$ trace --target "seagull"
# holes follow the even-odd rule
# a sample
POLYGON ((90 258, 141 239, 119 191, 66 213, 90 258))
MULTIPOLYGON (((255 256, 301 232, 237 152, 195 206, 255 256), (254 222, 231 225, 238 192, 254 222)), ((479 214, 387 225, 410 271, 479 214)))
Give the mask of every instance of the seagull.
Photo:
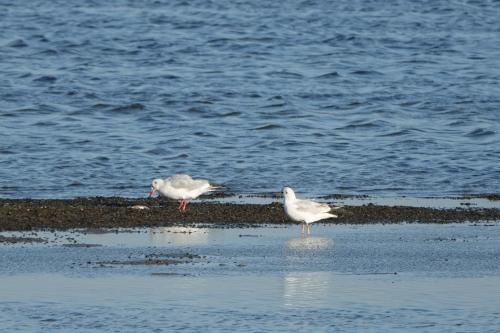
MULTIPOLYGON (((289 187, 283 187, 284 201, 284 205, 285 213, 293 220, 301 223, 301 233, 304 233, 305 223, 307 227, 308 234, 310 234, 310 224, 323 219, 333 218, 337 218, 337 215, 329 213, 332 209, 329 205, 308 200, 297 199, 293 190, 289 187)), ((341 207, 333 207, 334 210, 341 207)))
POLYGON ((209 184, 208 180, 202 179, 193 179, 191 176, 183 174, 179 174, 163 179, 154 179, 151 184, 151 190, 149 193, 149 197, 151 197, 158 191, 160 195, 171 199, 180 200, 178 208, 180 210, 185 211, 188 198, 189 199, 195 199, 203 194, 214 190, 218 188, 209 184))

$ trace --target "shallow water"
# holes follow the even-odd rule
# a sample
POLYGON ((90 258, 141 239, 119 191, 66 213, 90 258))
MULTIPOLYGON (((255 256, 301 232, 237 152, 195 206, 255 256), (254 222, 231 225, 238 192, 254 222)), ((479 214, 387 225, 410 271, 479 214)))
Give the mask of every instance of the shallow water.
POLYGON ((288 1, 284 4, 256 1, 250 3, 229 1, 144 1, 137 3, 123 0, 84 2, 39 0, 28 3, 7 0, 0 3, 0 197, 68 197, 94 195, 144 196, 151 178, 181 172, 209 178, 238 192, 278 191, 286 183, 307 194, 364 193, 379 195, 441 195, 468 193, 498 192, 500 175, 498 166, 500 109, 500 22, 496 14, 500 8, 498 1, 355 1, 288 1))
POLYGON ((500 325, 498 286, 500 278, 480 278, 474 279, 452 278, 409 280, 404 278, 342 276, 323 272, 309 273, 292 273, 282 276, 264 276, 246 275, 235 277, 123 277, 119 278, 103 277, 91 279, 69 278, 57 276, 42 276, 2 279, 3 288, 9 287, 13 295, 8 293, 0 303, 2 328, 7 331, 45 331, 56 332, 70 330, 123 332, 184 330, 190 332, 275 331, 286 332, 299 330, 319 332, 327 331, 356 332, 370 330, 378 331, 443 332, 497 332, 500 325))
MULTIPOLYGON (((335 226, 314 224, 312 236, 301 238, 298 226, 233 229, 181 227, 127 230, 118 233, 38 232, 38 236, 50 239, 49 245, 0 245, 0 329, 8 331, 64 331, 78 329, 85 331, 155 331, 184 329, 188 331, 330 331, 350 332, 363 331, 410 331, 495 332, 500 329, 500 295, 497 290, 500 280, 500 223, 489 224, 335 226), (187 252, 201 256, 189 263, 165 266, 97 265, 98 261, 144 258, 147 254, 180 253, 187 252), (85 248, 63 247, 71 236, 79 243, 99 244, 103 246, 85 248)), ((21 233, 5 233, 1 235, 17 235, 21 233)))

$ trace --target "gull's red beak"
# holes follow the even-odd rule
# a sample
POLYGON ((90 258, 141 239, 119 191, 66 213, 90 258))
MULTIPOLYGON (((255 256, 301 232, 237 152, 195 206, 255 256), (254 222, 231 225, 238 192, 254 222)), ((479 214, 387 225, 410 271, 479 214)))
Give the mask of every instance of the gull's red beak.
POLYGON ((152 190, 149 192, 148 198, 151 198, 155 192, 156 191, 152 190))

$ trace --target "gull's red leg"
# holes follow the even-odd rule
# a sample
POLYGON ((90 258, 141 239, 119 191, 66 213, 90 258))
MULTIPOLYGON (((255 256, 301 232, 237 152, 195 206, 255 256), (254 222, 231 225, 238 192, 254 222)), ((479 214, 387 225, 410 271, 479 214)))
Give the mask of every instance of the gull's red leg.
POLYGON ((184 199, 180 200, 179 203, 178 210, 181 210, 184 202, 184 199))
POLYGON ((185 199, 184 198, 184 202, 182 210, 185 211, 186 211, 187 200, 185 199))

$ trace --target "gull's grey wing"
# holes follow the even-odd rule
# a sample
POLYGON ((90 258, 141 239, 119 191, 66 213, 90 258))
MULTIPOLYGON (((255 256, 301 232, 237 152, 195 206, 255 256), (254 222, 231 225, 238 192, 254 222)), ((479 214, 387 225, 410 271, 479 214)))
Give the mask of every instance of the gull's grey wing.
POLYGON ((313 213, 325 213, 330 212, 331 208, 328 204, 315 202, 314 201, 297 199, 295 203, 297 209, 301 211, 313 213))
POLYGON ((189 175, 179 174, 168 178, 167 181, 170 182, 170 185, 175 188, 180 188, 188 190, 192 190, 204 187, 209 186, 209 184, 208 180, 200 179, 192 179, 189 175))

